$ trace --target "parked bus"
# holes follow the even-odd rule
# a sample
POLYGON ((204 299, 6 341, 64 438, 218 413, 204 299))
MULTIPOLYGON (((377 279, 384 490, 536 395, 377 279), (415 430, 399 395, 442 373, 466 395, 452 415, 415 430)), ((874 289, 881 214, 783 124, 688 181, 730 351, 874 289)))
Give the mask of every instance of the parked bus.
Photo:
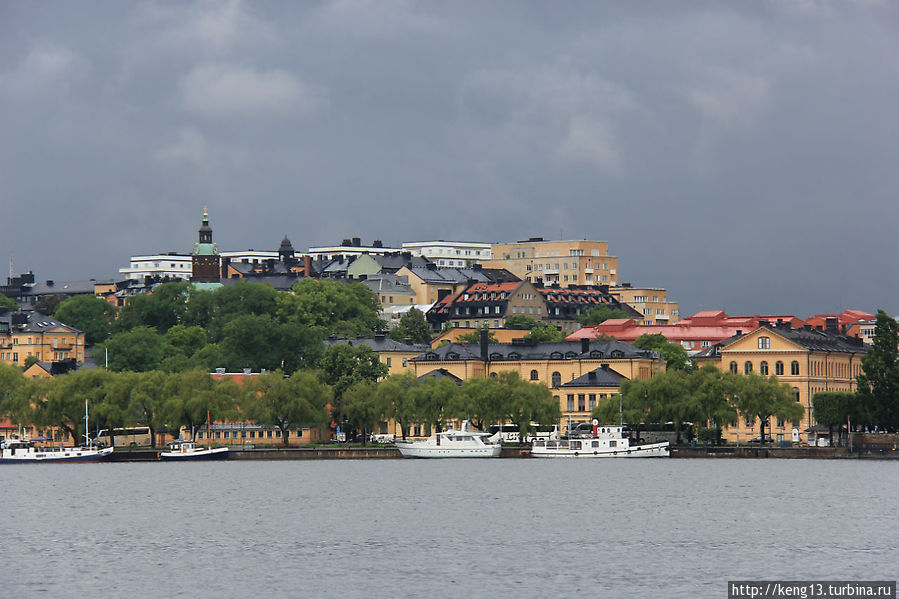
POLYGON ((150 428, 142 426, 112 429, 112 434, 109 429, 101 429, 97 434, 94 440, 95 443, 99 443, 107 447, 113 446, 118 447, 148 447, 152 446, 152 438, 150 428))

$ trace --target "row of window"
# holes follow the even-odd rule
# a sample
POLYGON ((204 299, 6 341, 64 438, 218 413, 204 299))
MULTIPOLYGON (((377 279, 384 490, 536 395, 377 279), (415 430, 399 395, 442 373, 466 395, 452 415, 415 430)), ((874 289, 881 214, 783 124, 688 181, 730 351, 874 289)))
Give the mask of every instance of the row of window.
MULTIPOLYGON (((769 365, 767 361, 761 361, 759 365, 759 374, 767 376, 769 373, 769 365)), ((799 362, 795 360, 791 362, 791 375, 795 376, 800 374, 799 362)), ((775 364, 775 375, 784 375, 784 363, 778 360, 775 364)), ((744 362, 743 370, 744 374, 749 374, 753 372, 753 363, 749 361, 744 362)), ((731 372, 735 374, 738 372, 738 365, 736 361, 731 361, 729 365, 731 372)))
POLYGON ((599 394, 592 393, 588 394, 577 394, 577 408, 575 411, 575 394, 567 394, 567 412, 572 412, 576 411, 581 412, 586 412, 591 411, 597 406, 597 398, 602 399, 609 397, 613 397, 617 394, 599 394))
MULTIPOLYGON (((861 373, 861 365, 851 365, 839 362, 827 364, 826 367, 824 362, 814 361, 810 363, 810 376, 834 376, 848 378, 851 376, 856 376, 861 373)), ((770 374, 769 369, 769 364, 766 360, 759 363, 759 374, 766 376, 770 374)), ((784 375, 784 363, 780 361, 775 362, 774 374, 778 376, 784 375)), ((800 374, 800 369, 799 362, 795 360, 791 362, 791 375, 796 376, 800 374)), ((753 372, 753 363, 749 361, 745 361, 743 368, 744 374, 749 374, 753 372)), ((738 367, 737 362, 733 361, 729 364, 731 373, 738 373, 738 367)))
MULTIPOLYGON (((205 437, 205 432, 198 432, 197 437, 201 440, 205 438, 224 439, 244 439, 248 438, 253 439, 260 438, 277 439, 281 439, 281 429, 275 429, 257 430, 251 429, 249 430, 244 429, 240 430, 226 431, 214 431, 209 437, 205 437)), ((293 432, 297 438, 303 438, 303 429, 298 428, 293 432)))

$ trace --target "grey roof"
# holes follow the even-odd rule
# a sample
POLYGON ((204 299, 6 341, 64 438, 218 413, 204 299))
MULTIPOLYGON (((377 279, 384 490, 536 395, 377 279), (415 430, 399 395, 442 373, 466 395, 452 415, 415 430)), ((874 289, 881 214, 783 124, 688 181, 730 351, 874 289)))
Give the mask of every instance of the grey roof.
POLYGON ((413 289, 408 283, 408 278, 405 276, 398 276, 394 274, 382 274, 369 277, 366 280, 360 281, 375 293, 406 293, 410 294, 414 293, 413 289))
POLYGON ((463 268, 438 268, 434 269, 430 268, 413 267, 410 270, 423 281, 437 283, 464 283, 468 281, 481 282, 491 282, 491 280, 481 269, 463 268))
POLYGON ((601 386, 603 387, 620 386, 622 380, 628 380, 624 376, 604 366, 603 366, 561 385, 561 388, 584 387, 594 387, 601 386))
POLYGON ((8 331, 41 333, 59 327, 63 327, 77 333, 81 332, 76 329, 42 313, 33 311, 29 312, 20 311, 18 312, 10 312, 0 313, 0 330, 8 331))
POLYGON ((377 335, 373 338, 364 338, 348 339, 344 338, 330 337, 324 340, 324 344, 328 347, 337 345, 366 346, 377 352, 415 352, 419 353, 429 350, 430 346, 426 344, 408 344, 396 341, 383 335, 377 335))
POLYGON ((384 255, 379 254, 371 255, 371 258, 381 267, 383 272, 395 272, 406 265, 412 268, 425 268, 430 261, 425 258, 417 256, 405 255, 402 253, 393 253, 384 255))
MULTIPOLYGON (((796 329, 786 327, 763 325, 762 327, 791 341, 810 351, 836 352, 847 353, 866 353, 869 348, 860 338, 848 336, 838 332, 827 331, 815 329, 800 328, 796 329)), ((749 333, 732 336, 695 355, 699 357, 711 357, 718 356, 721 350, 749 333)))
POLYGON ((454 375, 445 369, 439 368, 418 377, 419 382, 428 379, 448 379, 459 385, 462 383, 462 379, 454 375))
MULTIPOLYGON (((657 352, 642 350, 622 341, 590 341, 586 352, 582 352, 582 342, 565 342, 528 344, 524 342, 518 343, 488 344, 487 349, 488 358, 493 361, 514 360, 592 359, 649 358, 659 359, 657 352)), ((418 361, 447 360, 481 360, 480 344, 468 344, 450 343, 428 351, 414 359, 418 361)))
POLYGON ((43 295, 66 294, 90 294, 94 293, 94 287, 96 280, 91 279, 89 280, 65 281, 55 281, 37 282, 30 286, 25 293, 27 295, 43 295))

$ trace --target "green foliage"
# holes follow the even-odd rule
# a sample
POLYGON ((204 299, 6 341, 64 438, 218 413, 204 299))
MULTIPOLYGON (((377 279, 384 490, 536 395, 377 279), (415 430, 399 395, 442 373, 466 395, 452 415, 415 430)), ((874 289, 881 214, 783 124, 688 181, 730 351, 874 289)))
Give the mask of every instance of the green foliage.
POLYGON ((890 431, 899 431, 899 324, 882 310, 878 310, 875 327, 875 336, 871 347, 862 359, 863 374, 857 377, 859 399, 866 408, 868 423, 890 431))
POLYGON ((284 322, 294 323, 320 329, 326 333, 349 337, 362 336, 371 336, 382 327, 376 295, 367 287, 360 283, 346 284, 328 280, 318 280, 306 278, 293 286, 293 294, 282 294, 278 296, 277 316, 284 322))
POLYGON ((504 328, 508 329, 523 330, 531 330, 537 325, 537 321, 525 315, 514 315, 505 319, 504 328))
POLYGON ((565 333, 557 329, 554 325, 549 322, 540 322, 535 325, 525 337, 527 339, 532 339, 542 343, 560 342, 565 341, 566 337, 565 333))
POLYGON ((261 424, 277 426, 281 431, 282 443, 286 446, 289 442, 290 427, 301 426, 325 427, 328 422, 327 406, 332 401, 332 392, 329 386, 321 382, 318 374, 312 371, 298 371, 286 379, 281 371, 261 373, 246 383, 246 392, 242 395, 241 408, 246 415, 261 424))
POLYGON ((35 356, 31 355, 33 356, 28 356, 25 358, 24 365, 24 369, 28 369, 29 368, 33 365, 39 362, 39 359, 35 356))
POLYGON ((405 439, 406 433, 410 425, 415 422, 417 412, 416 405, 415 389, 419 383, 415 376, 409 372, 392 375, 381 381, 377 386, 376 401, 383 407, 385 417, 392 419, 400 426, 403 438, 405 439))
POLYGON ((220 345, 222 363, 208 366, 223 366, 231 370, 250 368, 255 371, 266 370, 281 370, 288 374, 309 366, 315 363, 323 348, 319 336, 308 327, 297 323, 279 323, 268 315, 248 315, 235 316, 225 327, 220 345))
POLYGON ((360 380, 345 390, 342 397, 342 407, 344 418, 352 428, 362 430, 364 440, 366 431, 373 431, 382 418, 386 410, 381 397, 377 392, 377 384, 367 380, 360 380))
POLYGON ((21 369, 15 366, 0 362, 0 416, 7 416, 15 423, 29 423, 33 417, 31 407, 25 395, 26 380, 21 369))
POLYGON ((338 344, 330 347, 325 351, 318 363, 323 382, 331 386, 333 390, 334 402, 332 409, 332 415, 336 421, 340 422, 347 417, 343 410, 342 399, 344 391, 360 381, 374 382, 387 375, 388 370, 385 364, 381 363, 378 354, 368 347, 363 345, 352 346, 347 344, 338 344))
POLYGON ((105 341, 113 329, 113 323, 116 319, 117 309, 106 301, 91 295, 78 295, 62 301, 57 307, 54 313, 55 318, 66 324, 84 332, 86 343, 92 345, 105 341))
POLYGON ((34 311, 48 315, 55 315, 55 311, 57 307, 63 300, 62 296, 58 295, 48 295, 35 304, 34 311))
POLYGON ((636 347, 647 350, 658 351, 666 361, 666 366, 669 369, 682 370, 688 370, 689 363, 686 351, 680 344, 668 342, 665 336, 661 334, 643 334, 636 339, 632 344, 636 347))
POLYGON ((151 294, 135 296, 122 308, 117 319, 114 324, 114 329, 118 331, 130 331, 139 327, 151 327, 162 333, 181 322, 186 310, 187 295, 189 283, 185 282, 170 282, 155 286, 151 294))
POLYGON ((428 344, 433 336, 431 328, 427 321, 423 312, 415 308, 412 308, 400 318, 400 323, 388 332, 388 337, 397 341, 402 342, 407 338, 411 339, 412 343, 421 344, 428 344))
POLYGON ((795 401, 789 386, 778 382, 775 376, 767 377, 755 374, 743 375, 740 381, 740 385, 735 398, 735 406, 742 415, 750 421, 758 419, 760 423, 760 436, 763 443, 766 436, 765 427, 771 417, 775 416, 797 424, 803 416, 803 407, 795 401))
POLYGON ((209 419, 226 419, 236 414, 236 407, 233 402, 232 387, 214 379, 204 370, 198 369, 171 374, 166 377, 164 386, 165 400, 161 410, 164 416, 165 421, 173 431, 185 426, 189 431, 193 440, 202 423, 209 419))
POLYGON ((0 307, 5 307, 12 311, 18 310, 18 304, 12 299, 0 293, 0 307))
POLYGON ((440 432, 446 419, 448 407, 452 405, 453 399, 459 392, 459 386, 452 380, 445 378, 428 377, 418 384, 413 391, 416 408, 415 412, 419 421, 427 423, 429 428, 433 426, 436 431, 440 432))
POLYGON ((76 444, 86 443, 85 414, 85 401, 96 407, 106 399, 108 383, 111 375, 107 371, 96 369, 84 369, 58 376, 52 379, 35 379, 36 386, 31 393, 40 394, 32 397, 33 404, 39 406, 39 414, 36 419, 39 424, 47 426, 57 426, 69 432, 76 444))
POLYGON ((144 326, 140 326, 129 331, 116 334, 107 342, 98 346, 96 355, 102 359, 105 349, 108 353, 108 369, 115 371, 122 371, 145 372, 159 368, 163 360, 172 350, 165 337, 154 328, 144 326))
POLYGON ((625 311, 607 306, 595 306, 584 311, 577 317, 577 321, 584 327, 590 326, 594 326, 609 319, 632 318, 630 314, 625 311))

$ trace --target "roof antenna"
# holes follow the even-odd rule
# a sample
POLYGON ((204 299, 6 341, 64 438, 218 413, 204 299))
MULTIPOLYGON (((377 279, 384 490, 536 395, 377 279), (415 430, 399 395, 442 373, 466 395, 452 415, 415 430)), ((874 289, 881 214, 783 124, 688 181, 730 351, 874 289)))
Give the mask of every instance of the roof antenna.
POLYGON ((9 275, 8 284, 12 285, 12 281, 14 274, 14 251, 12 247, 10 248, 9 269, 9 275))

